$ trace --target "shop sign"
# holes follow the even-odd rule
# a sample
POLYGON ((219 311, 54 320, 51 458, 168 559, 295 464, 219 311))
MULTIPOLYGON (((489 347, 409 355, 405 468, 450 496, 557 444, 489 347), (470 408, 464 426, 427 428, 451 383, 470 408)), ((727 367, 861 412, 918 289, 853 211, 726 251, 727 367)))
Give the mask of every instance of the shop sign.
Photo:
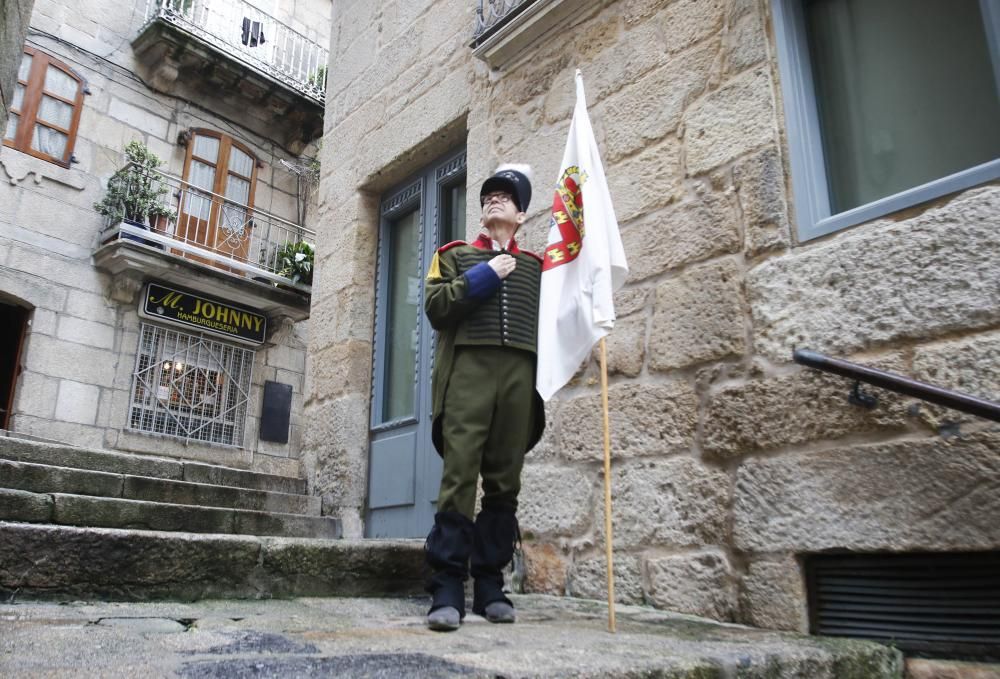
POLYGON ((230 339, 250 344, 262 344, 265 338, 266 326, 266 317, 249 309, 227 302, 155 283, 148 283, 139 312, 140 316, 151 319, 197 329, 230 339))

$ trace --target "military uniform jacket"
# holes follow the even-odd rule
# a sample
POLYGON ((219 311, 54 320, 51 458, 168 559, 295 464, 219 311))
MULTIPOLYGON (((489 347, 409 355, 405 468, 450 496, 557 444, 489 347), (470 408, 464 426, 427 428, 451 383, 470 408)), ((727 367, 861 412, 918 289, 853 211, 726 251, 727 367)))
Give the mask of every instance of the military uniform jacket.
MULTIPOLYGON (((441 430, 445 396, 452 370, 456 346, 506 346, 536 354, 538 296, 540 290, 541 260, 536 255, 519 249, 513 238, 506 251, 494 251, 489 235, 481 234, 472 244, 456 241, 440 248, 435 255, 425 280, 425 312, 431 325, 438 333, 432 377, 432 440, 439 454, 444 454, 441 430), (495 274, 479 265, 502 253, 511 254, 517 261, 515 269, 502 284, 497 284, 495 274)), ((528 449, 533 448, 540 438, 545 426, 543 401, 538 393, 533 391, 534 426, 528 449)))

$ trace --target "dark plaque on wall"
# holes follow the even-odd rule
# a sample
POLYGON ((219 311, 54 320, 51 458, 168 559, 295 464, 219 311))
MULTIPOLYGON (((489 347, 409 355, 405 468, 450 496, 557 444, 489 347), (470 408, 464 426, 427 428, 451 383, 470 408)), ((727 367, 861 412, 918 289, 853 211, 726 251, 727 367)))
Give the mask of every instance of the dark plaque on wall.
POLYGON ((292 395, 292 385, 269 381, 265 381, 262 405, 260 431, 259 436, 260 440, 287 444, 288 440, 292 395))

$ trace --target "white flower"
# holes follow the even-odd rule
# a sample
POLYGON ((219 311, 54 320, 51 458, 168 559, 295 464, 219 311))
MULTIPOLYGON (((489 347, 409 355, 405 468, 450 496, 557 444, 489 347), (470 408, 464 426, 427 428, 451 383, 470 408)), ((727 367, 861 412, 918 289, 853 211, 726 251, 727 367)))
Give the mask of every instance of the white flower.
POLYGON ((295 254, 294 259, 295 262, 299 262, 303 261, 306 257, 305 253, 300 252, 295 254))

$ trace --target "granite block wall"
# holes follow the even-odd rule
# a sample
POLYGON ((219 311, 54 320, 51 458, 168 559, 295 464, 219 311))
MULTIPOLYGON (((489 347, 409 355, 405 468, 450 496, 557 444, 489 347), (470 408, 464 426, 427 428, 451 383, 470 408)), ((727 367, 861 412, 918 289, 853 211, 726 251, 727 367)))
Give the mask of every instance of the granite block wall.
MULTIPOLYGON (((770 7, 764 0, 627 0, 581 3, 581 11, 498 67, 474 58, 469 47, 476 3, 459 0, 336 3, 321 194, 321 267, 309 340, 311 367, 305 398, 306 419, 324 424, 306 433, 306 455, 325 506, 358 535, 363 529, 372 348, 377 205, 382 192, 439 154, 463 144, 468 152, 467 187, 472 196, 499 161, 532 163, 536 172, 536 197, 521 239, 534 250, 545 245, 549 184, 556 179, 574 99, 573 71, 580 67, 630 266, 629 280, 616 299, 619 320, 609 339, 615 547, 618 599, 768 627, 802 630, 807 626, 802 557, 827 549, 881 551, 998 549, 1000 538, 990 520, 1000 454, 1000 431, 981 421, 876 390, 880 406, 871 412, 846 403, 850 383, 793 365, 792 349, 808 348, 997 398, 996 354, 1000 327, 1000 241, 996 236, 1000 186, 984 185, 809 242, 798 241, 770 7)), ((592 359, 548 406, 548 430, 526 465, 520 513, 527 555, 526 589, 599 598, 604 592, 601 439, 597 361, 592 359)), ((470 236, 478 220, 477 204, 469 200, 470 236)))

